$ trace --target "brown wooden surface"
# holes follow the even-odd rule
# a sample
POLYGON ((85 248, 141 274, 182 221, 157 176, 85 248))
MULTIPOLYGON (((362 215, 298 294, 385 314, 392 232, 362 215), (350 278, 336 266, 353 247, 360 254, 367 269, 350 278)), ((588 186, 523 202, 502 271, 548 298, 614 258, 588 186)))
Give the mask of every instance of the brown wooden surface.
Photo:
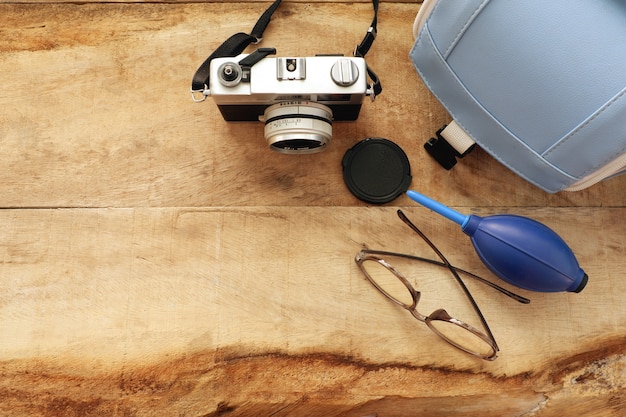
MULTIPOLYGON (((613 179, 581 192, 549 195, 520 179, 479 149, 451 171, 441 170, 425 153, 421 145, 449 118, 420 81, 408 58, 412 22, 419 4, 381 3, 378 35, 367 61, 382 78, 384 93, 372 103, 366 102, 356 123, 334 123, 333 141, 325 153, 303 156, 280 155, 266 150, 261 123, 225 123, 211 100, 196 105, 189 96, 189 82, 197 66, 227 35, 250 29, 265 5, 254 2, 195 4, 0 4, 0 145, 0 416, 370 416, 618 416, 626 404, 626 323, 625 292, 626 177, 613 179), (340 162, 346 150, 365 137, 386 137, 398 143, 409 155, 413 176, 412 187, 460 210, 485 215, 505 212, 530 216, 552 227, 571 245, 591 280, 582 294, 541 294, 518 290, 533 301, 524 306, 474 283, 468 283, 501 347, 499 358, 494 363, 471 359, 437 339, 427 327, 385 301, 362 277, 352 259, 363 243, 372 248, 429 254, 394 214, 401 206, 454 263, 490 278, 459 228, 402 197, 383 207, 368 206, 352 196, 343 184, 340 162)), ((279 55, 307 55, 332 52, 351 53, 372 18, 369 3, 283 3, 266 33, 263 46, 276 46, 279 55)), ((447 277, 417 265, 424 302, 438 307, 447 277)))

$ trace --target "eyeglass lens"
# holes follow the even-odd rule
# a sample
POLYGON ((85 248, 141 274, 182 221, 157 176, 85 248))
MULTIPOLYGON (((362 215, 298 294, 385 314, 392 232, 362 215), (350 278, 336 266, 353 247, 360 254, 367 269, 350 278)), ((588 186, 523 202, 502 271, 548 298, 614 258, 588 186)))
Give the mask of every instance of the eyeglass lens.
POLYGON ((362 268, 368 277, 377 288, 381 292, 393 301, 407 309, 412 307, 414 302, 412 294, 409 289, 402 280, 397 277, 384 263, 375 259, 367 259, 362 264, 362 268))
MULTIPOLYGON (((436 308, 432 305, 422 312, 426 314, 433 313, 428 316, 421 315, 417 310, 423 307, 416 305, 420 298, 420 294, 404 274, 403 270, 410 271, 409 266, 415 267, 415 261, 387 253, 378 255, 369 254, 364 255, 360 267, 368 279, 377 289, 395 303, 410 311, 418 320, 426 322, 430 329, 452 345, 471 354, 487 359, 494 359, 497 349, 492 342, 484 333, 473 326, 450 316, 445 310, 436 308)), ((459 308, 459 303, 467 303, 459 289, 453 290, 457 283, 451 278, 446 280, 437 280, 436 287, 443 289, 444 299, 450 296, 450 301, 454 300, 455 309, 459 308), (452 295, 456 292, 457 296, 452 295)), ((471 306, 467 305, 463 312, 469 318, 473 317, 471 306)), ((432 299, 430 303, 436 303, 437 299, 432 299)), ((437 298, 441 302, 441 292, 437 298)))
POLYGON ((491 341, 487 340, 484 335, 477 334, 477 330, 472 331, 465 327, 463 323, 458 322, 456 319, 452 318, 445 320, 432 318, 434 314, 427 319, 427 323, 431 329, 449 342, 459 348, 466 351, 486 358, 490 357, 496 353, 491 341))

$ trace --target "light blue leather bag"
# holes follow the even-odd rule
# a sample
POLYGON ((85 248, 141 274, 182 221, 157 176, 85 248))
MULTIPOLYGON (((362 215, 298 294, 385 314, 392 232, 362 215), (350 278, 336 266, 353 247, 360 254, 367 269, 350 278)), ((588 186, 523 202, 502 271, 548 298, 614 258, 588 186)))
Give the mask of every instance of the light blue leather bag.
POLYGON ((437 140, 448 141, 458 157, 474 142, 522 177, 548 192, 580 190, 607 178, 626 172, 626 0, 424 0, 414 24, 415 45, 409 54, 421 78, 455 120, 426 148, 434 146, 437 140))

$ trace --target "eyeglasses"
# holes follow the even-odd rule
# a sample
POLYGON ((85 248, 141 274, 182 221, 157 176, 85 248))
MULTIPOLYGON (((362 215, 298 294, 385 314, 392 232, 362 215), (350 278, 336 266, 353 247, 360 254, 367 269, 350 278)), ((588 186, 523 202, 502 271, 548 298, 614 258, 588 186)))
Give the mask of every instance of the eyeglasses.
POLYGON ((415 256, 384 251, 364 249, 356 255, 355 261, 370 283, 380 292, 395 304, 407 310, 418 320, 424 323, 435 333, 451 345, 467 353, 486 360, 492 360, 496 359, 499 348, 491 331, 480 309, 463 281, 460 277, 459 273, 472 278, 495 289, 519 302, 526 304, 530 302, 528 299, 505 289, 472 273, 451 265, 445 257, 420 229, 411 222, 402 211, 398 210, 397 215, 428 244, 437 255, 441 261, 415 256), (444 309, 437 309, 428 316, 420 314, 416 309, 421 296, 421 292, 417 291, 406 277, 391 263, 395 261, 419 261, 445 268, 451 273, 467 298, 480 321, 484 331, 453 317, 444 309))

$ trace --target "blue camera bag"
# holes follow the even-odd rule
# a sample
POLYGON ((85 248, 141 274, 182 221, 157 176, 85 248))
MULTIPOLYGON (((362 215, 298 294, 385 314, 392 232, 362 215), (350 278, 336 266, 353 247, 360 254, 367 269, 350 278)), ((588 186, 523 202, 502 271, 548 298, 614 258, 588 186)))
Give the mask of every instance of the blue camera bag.
POLYGON ((618 0, 424 0, 414 24, 415 43, 409 55, 421 78, 454 119, 451 133, 439 135, 441 140, 448 139, 458 157, 474 142, 519 175, 547 192, 579 190, 626 171, 626 1, 618 0))

